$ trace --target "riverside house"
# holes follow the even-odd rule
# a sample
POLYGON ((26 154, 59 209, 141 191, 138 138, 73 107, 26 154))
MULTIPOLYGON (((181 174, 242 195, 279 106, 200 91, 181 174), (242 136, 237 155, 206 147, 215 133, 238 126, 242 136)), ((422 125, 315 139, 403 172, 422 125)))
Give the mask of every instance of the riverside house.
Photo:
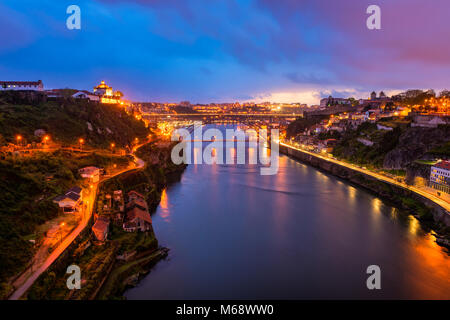
POLYGON ((126 207, 126 211, 125 218, 123 224, 123 229, 128 232, 143 231, 141 232, 152 230, 152 222, 150 214, 148 208, 148 206, 143 195, 135 191, 130 191, 128 194, 128 202, 126 207))

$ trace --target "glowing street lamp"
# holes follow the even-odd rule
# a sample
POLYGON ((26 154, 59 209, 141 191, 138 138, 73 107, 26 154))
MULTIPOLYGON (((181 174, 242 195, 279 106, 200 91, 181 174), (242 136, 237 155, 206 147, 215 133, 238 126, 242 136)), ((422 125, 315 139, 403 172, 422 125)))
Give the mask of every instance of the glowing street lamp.
POLYGON ((22 140, 22 136, 21 135, 17 135, 16 138, 18 146, 20 144, 22 140))
POLYGON ((50 141, 50 136, 46 135, 43 137, 43 140, 44 144, 48 143, 49 139, 50 141))
POLYGON ((80 148, 81 150, 84 143, 85 142, 83 138, 80 138, 79 140, 80 148))

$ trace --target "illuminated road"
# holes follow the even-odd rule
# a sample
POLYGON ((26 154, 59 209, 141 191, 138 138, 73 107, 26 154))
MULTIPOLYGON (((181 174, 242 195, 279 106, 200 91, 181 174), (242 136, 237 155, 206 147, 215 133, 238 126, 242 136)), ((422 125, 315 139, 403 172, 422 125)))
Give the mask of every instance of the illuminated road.
MULTIPOLYGON (((129 167, 99 181, 98 183, 94 184, 88 196, 83 198, 86 207, 83 210, 83 216, 80 223, 76 229, 66 237, 62 241, 54 251, 50 254, 42 265, 37 266, 37 269, 31 267, 32 270, 35 269, 34 271, 30 271, 31 275, 27 279, 20 287, 16 289, 14 293, 10 296, 9 300, 18 300, 32 285, 37 279, 66 249, 77 237, 84 229, 87 225, 92 215, 95 201, 100 183, 126 172, 137 168, 141 168, 145 165, 144 161, 136 157, 133 152, 133 156, 135 160, 135 165, 131 168, 129 167)), ((137 150, 142 144, 133 149, 133 151, 137 150)))
POLYGON ((416 193, 434 202, 442 207, 448 211, 450 211, 450 203, 432 194, 422 190, 416 187, 407 185, 405 183, 401 183, 393 179, 366 169, 361 168, 354 165, 350 164, 314 153, 304 150, 282 142, 280 142, 280 145, 314 156, 327 161, 332 162, 337 164, 351 169, 371 176, 379 180, 407 189, 416 193))

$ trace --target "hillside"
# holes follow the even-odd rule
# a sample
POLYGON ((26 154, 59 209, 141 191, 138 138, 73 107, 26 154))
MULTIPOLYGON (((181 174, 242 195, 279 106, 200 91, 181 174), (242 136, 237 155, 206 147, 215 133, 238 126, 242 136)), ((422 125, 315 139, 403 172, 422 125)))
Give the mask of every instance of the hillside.
POLYGON ((392 131, 378 130, 375 124, 364 123, 355 130, 346 132, 338 142, 333 152, 335 156, 345 159, 358 164, 390 170, 406 170, 415 160, 420 159, 447 158, 449 155, 450 126, 441 126, 437 128, 427 128, 403 126, 397 126, 392 131), (365 145, 357 140, 362 138, 372 142, 372 146, 365 145))
MULTIPOLYGON (((450 125, 441 125, 436 128, 411 127, 409 119, 401 120, 394 120, 390 118, 384 118, 377 123, 393 129, 389 131, 378 129, 376 123, 365 122, 354 129, 348 128, 340 134, 336 131, 323 133, 316 135, 317 140, 325 140, 331 138, 338 139, 333 151, 335 157, 346 160, 350 162, 368 167, 389 170, 399 170, 404 171, 416 161, 420 159, 424 160, 443 159, 450 157, 450 125)), ((303 133, 305 129, 318 123, 324 118, 316 117, 309 117, 296 119, 288 126, 286 136, 290 138, 303 133)))
MULTIPOLYGON (((0 299, 11 289, 8 280, 25 268, 37 250, 29 240, 43 241, 42 224, 62 215, 52 200, 55 196, 74 186, 84 184, 78 172, 81 167, 95 166, 107 169, 111 166, 126 167, 131 159, 126 156, 120 156, 99 150, 94 153, 76 153, 65 151, 36 152, 25 155, 13 155, 8 147, 0 156, 0 299)), ((149 132, 144 123, 127 114, 124 109, 113 105, 104 105, 66 98, 55 101, 47 101, 46 96, 41 93, 27 92, 0 92, 0 147, 12 143, 16 143, 16 135, 21 134, 24 144, 40 143, 42 138, 35 134, 35 130, 44 130, 57 145, 76 146, 80 138, 84 139, 86 147, 108 148, 113 141, 117 147, 124 147, 132 144, 136 138, 146 138, 149 132)))
POLYGON ((123 147, 132 143, 136 137, 141 138, 149 135, 144 123, 127 114, 123 108, 115 105, 107 105, 69 98, 64 98, 53 101, 47 101, 46 97, 38 94, 27 95, 19 92, 0 92, 0 145, 14 141, 16 135, 21 134, 27 143, 40 142, 41 138, 35 136, 35 131, 41 129, 51 136, 52 140, 65 144, 76 144, 79 138, 84 138, 86 145, 106 148, 113 142, 119 147, 123 147))

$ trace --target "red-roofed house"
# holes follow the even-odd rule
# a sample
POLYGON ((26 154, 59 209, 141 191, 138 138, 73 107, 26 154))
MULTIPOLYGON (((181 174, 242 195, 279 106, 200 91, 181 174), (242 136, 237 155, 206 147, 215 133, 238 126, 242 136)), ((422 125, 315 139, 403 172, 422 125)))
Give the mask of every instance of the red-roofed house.
POLYGON ((123 224, 123 229, 128 232, 142 231, 146 231, 151 230, 152 226, 152 222, 151 217, 148 211, 140 209, 139 207, 135 207, 126 213, 125 221, 123 224))
POLYGON ((130 210, 137 206, 138 207, 143 210, 148 211, 148 207, 147 202, 143 199, 137 198, 132 200, 127 203, 126 208, 128 210, 130 210))
POLYGON ((98 217, 95 223, 92 228, 92 230, 97 240, 104 242, 107 238, 109 229, 109 223, 110 223, 108 218, 100 216, 101 217, 98 217))
POLYGON ((145 200, 145 196, 133 190, 128 193, 128 197, 129 201, 135 200, 136 199, 140 199, 145 200))

